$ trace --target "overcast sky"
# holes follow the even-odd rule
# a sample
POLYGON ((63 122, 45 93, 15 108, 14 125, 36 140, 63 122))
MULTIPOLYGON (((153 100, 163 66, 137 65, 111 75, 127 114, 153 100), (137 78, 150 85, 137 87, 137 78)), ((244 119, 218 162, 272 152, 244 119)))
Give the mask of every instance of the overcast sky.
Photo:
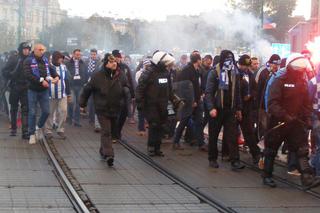
MULTIPOLYGON (((224 9, 226 0, 152 0, 120 0, 122 1, 109 0, 59 0, 62 8, 68 10, 70 15, 74 15, 87 17, 94 13, 106 16, 111 16, 119 18, 142 18, 148 20, 164 20, 166 16, 175 14, 180 15, 196 15, 202 12, 205 12, 220 8, 224 9)), ((308 19, 310 16, 310 5, 311 0, 298 0, 297 10, 293 13, 296 15, 303 15, 308 19)))

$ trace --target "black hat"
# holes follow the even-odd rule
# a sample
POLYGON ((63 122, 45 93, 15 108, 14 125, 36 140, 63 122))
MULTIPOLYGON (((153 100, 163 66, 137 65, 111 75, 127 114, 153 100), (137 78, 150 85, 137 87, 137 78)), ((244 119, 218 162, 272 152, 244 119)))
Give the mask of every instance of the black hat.
POLYGON ((238 63, 240 64, 238 65, 249 66, 251 65, 251 59, 249 55, 246 54, 242 55, 239 59, 238 63))
POLYGON ((113 50, 112 53, 113 56, 119 58, 123 57, 121 55, 121 51, 119 50, 113 50))
POLYGON ((21 44, 20 42, 18 49, 19 53, 21 53, 23 49, 29 49, 29 51, 31 51, 32 45, 28 42, 22 42, 21 44))
POLYGON ((281 59, 279 55, 275 54, 273 54, 270 58, 268 62, 268 63, 273 64, 275 64, 280 65, 281 63, 281 59))
POLYGON ((104 65, 108 63, 110 61, 115 61, 115 56, 113 54, 107 53, 104 55, 104 59, 102 60, 104 64, 104 65))

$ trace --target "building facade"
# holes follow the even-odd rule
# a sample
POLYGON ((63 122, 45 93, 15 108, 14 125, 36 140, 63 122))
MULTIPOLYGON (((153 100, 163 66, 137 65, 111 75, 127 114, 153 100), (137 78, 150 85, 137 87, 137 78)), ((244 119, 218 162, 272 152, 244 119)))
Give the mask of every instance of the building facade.
POLYGON ((17 36, 17 41, 20 33, 20 41, 29 40, 37 40, 39 37, 39 33, 49 27, 53 26, 57 24, 67 17, 67 12, 60 9, 60 5, 58 0, 0 0, 0 22, 6 23, 13 29, 17 36))

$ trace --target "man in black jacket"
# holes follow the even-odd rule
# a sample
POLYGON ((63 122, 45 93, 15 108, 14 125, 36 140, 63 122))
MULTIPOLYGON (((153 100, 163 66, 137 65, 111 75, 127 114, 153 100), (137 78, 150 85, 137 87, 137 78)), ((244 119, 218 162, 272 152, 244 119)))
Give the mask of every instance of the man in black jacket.
POLYGON ((202 124, 203 118, 202 120, 203 112, 202 99, 201 95, 202 95, 200 84, 201 79, 199 70, 201 65, 201 57, 199 53, 193 53, 190 57, 190 63, 187 64, 178 75, 177 80, 178 82, 187 81, 191 82, 193 87, 194 98, 194 102, 192 104, 193 111, 191 116, 183 116, 181 119, 176 131, 174 139, 174 144, 179 144, 180 139, 182 135, 183 131, 188 124, 190 119, 193 119, 194 123, 193 122, 194 128, 194 135, 198 143, 199 149, 206 151, 206 146, 204 140, 202 124))
POLYGON ((18 57, 11 57, 9 61, 5 65, 2 71, 4 77, 10 81, 10 91, 9 102, 11 106, 10 110, 11 124, 11 136, 16 136, 17 130, 17 117, 19 104, 20 102, 21 107, 22 139, 29 139, 28 130, 28 82, 23 72, 23 62, 27 57, 30 53, 31 49, 31 44, 24 42, 19 45, 18 50, 19 54, 18 57))
POLYGON ((260 150, 257 145, 258 141, 257 137, 255 136, 254 127, 254 98, 255 94, 254 87, 254 78, 253 74, 249 69, 251 62, 250 56, 245 54, 241 56, 238 62, 238 65, 240 77, 240 86, 242 105, 242 119, 240 122, 241 129, 245 140, 246 145, 249 147, 253 160, 254 165, 259 163, 260 157, 260 150))
POLYGON ((121 110, 122 101, 125 95, 123 90, 128 87, 127 80, 117 65, 116 59, 113 55, 109 53, 105 55, 103 62, 102 70, 93 74, 90 81, 86 84, 84 88, 80 97, 80 103, 81 111, 86 106, 90 95, 93 95, 93 99, 96 113, 101 127, 101 139, 100 154, 103 160, 106 160, 109 166, 113 166, 114 156, 114 152, 112 147, 111 134, 112 125, 114 125, 115 121, 118 117, 121 110))
POLYGON ((49 64, 48 59, 44 57, 45 46, 41 44, 36 44, 33 51, 30 56, 25 59, 23 65, 23 70, 26 77, 29 83, 28 96, 28 125, 30 138, 29 140, 29 144, 35 144, 37 139, 41 139, 43 136, 42 128, 45 124, 50 112, 49 105, 49 88, 51 84, 55 84, 59 81, 59 77, 55 70, 49 68, 49 64), (36 109, 39 102, 41 110, 41 114, 36 127, 36 109))
POLYGON ((276 183, 273 181, 272 176, 274 160, 278 150, 283 141, 287 141, 288 145, 289 151, 297 153, 298 157, 298 161, 300 168, 302 185, 307 189, 320 185, 320 179, 313 176, 313 170, 310 166, 308 160, 309 151, 308 142, 308 129, 312 128, 311 119, 312 106, 308 95, 308 87, 306 79, 306 73, 309 66, 311 67, 309 62, 302 54, 293 54, 288 57, 286 64, 286 72, 278 77, 275 78, 271 85, 268 98, 268 129, 265 135, 265 147, 264 154, 265 158, 264 162, 263 183, 271 187, 276 187, 276 183))
POLYGON ((142 111, 147 120, 149 125, 148 144, 148 152, 150 156, 164 156, 160 149, 164 126, 166 123, 168 115, 168 111, 167 109, 169 99, 173 104, 175 106, 179 105, 180 101, 173 93, 171 83, 169 72, 173 65, 175 60, 170 54, 160 51, 156 51, 153 56, 151 65, 144 71, 139 79, 138 85, 136 89, 136 96, 137 110, 142 111))
POLYGON ((72 124, 77 127, 81 127, 80 120, 80 114, 79 101, 81 89, 82 89, 88 78, 86 66, 84 62, 81 58, 81 50, 76 48, 73 52, 73 57, 66 64, 66 66, 70 74, 70 82, 72 98, 72 102, 68 106, 68 120, 69 124, 72 124))
POLYGON ((209 129, 209 154, 208 152, 209 165, 214 168, 218 168, 219 166, 217 162, 218 153, 217 144, 219 134, 222 126, 224 126, 223 133, 224 140, 228 144, 232 170, 244 169, 239 160, 240 158, 237 140, 238 132, 238 121, 242 121, 242 116, 241 111, 242 107, 241 103, 240 86, 240 82, 239 75, 233 53, 228 50, 223 50, 220 55, 220 62, 215 66, 213 71, 209 73, 205 95, 207 105, 210 112, 209 129))

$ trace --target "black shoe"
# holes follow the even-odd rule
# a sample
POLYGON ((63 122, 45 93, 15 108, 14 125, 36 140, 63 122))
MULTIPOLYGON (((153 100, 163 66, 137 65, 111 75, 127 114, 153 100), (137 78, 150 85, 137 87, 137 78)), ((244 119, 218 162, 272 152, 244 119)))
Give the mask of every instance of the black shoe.
POLYGON ((17 130, 16 129, 12 129, 10 133, 10 136, 16 136, 17 134, 17 130))
POLYGON ((155 156, 164 157, 164 155, 162 151, 158 150, 155 151, 155 156))
POLYGON ((264 177, 263 180, 263 184, 268 186, 272 188, 278 187, 277 186, 277 185, 271 177, 264 177))
POLYGON ((216 160, 211 160, 213 161, 209 161, 209 166, 213 168, 219 168, 219 165, 216 160))
POLYGON ((318 186, 320 186, 320 178, 315 177, 311 174, 302 174, 301 176, 301 180, 303 187, 304 190, 308 190, 312 188, 314 188, 318 186))
POLYGON ((113 157, 109 157, 108 159, 107 157, 107 163, 109 167, 112 167, 114 164, 114 158, 113 157))
POLYGON ((22 135, 22 139, 25 140, 29 140, 30 138, 29 134, 27 133, 26 133, 22 135))
POLYGON ((245 165, 243 165, 238 161, 234 161, 236 162, 232 162, 231 165, 232 170, 240 170, 245 168, 245 165))
POLYGON ((156 156, 156 154, 154 150, 148 150, 148 156, 152 157, 156 156))

